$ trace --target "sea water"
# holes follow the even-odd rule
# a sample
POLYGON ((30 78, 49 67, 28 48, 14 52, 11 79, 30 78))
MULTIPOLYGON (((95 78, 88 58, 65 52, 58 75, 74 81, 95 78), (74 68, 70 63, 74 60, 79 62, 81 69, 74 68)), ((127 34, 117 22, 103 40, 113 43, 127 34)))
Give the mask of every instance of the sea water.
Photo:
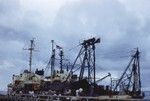
POLYGON ((147 99, 147 101, 149 100, 150 101, 150 91, 145 91, 145 95, 144 99, 147 99))

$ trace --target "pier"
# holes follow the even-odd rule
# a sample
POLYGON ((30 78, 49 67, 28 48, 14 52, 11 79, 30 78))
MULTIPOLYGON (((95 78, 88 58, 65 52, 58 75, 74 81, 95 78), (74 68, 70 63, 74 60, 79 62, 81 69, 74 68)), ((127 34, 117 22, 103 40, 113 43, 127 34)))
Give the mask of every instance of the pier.
POLYGON ((116 95, 111 97, 109 96, 99 96, 95 97, 83 96, 69 96, 53 95, 43 95, 37 94, 39 95, 29 94, 17 94, 15 95, 8 95, 0 96, 0 101, 147 101, 149 100, 139 99, 133 99, 129 97, 131 96, 118 96, 120 95, 116 96, 116 95))

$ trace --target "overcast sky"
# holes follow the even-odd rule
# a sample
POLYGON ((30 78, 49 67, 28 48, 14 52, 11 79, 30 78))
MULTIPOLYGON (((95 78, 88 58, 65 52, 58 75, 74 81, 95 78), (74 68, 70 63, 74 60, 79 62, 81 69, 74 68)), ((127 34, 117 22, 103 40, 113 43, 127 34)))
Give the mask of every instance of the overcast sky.
POLYGON ((76 58, 74 56, 80 47, 74 48, 83 40, 92 37, 101 37, 101 43, 97 45, 96 56, 97 60, 97 65, 98 71, 107 74, 107 72, 111 72, 114 77, 119 77, 129 62, 131 53, 134 48, 139 47, 141 52, 142 86, 144 90, 150 90, 150 85, 149 87, 150 79, 148 78, 150 75, 150 50, 150 27, 149 29, 150 23, 150 0, 89 0, 0 0, 0 83, 0 90, 6 90, 7 84, 11 82, 12 76, 14 74, 18 74, 25 69, 28 69, 28 52, 23 50, 23 48, 27 48, 29 43, 29 39, 35 38, 36 49, 39 51, 34 53, 33 62, 33 69, 38 68, 45 68, 47 62, 48 62, 50 55, 51 44, 50 43, 52 39, 64 48, 66 57, 72 61, 76 58), (70 52, 69 49, 73 49, 70 52))

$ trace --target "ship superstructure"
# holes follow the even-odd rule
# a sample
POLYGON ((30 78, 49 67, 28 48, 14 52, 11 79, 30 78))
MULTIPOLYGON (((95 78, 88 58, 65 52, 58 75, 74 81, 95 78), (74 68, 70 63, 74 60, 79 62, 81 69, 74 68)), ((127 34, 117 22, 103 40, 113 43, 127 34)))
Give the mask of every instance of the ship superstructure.
POLYGON ((18 75, 13 75, 12 79, 12 83, 8 85, 8 90, 9 94, 13 94, 17 93, 15 94, 22 93, 29 93, 29 91, 38 91, 40 90, 41 82, 44 77, 44 70, 38 70, 37 68, 35 72, 32 71, 32 56, 34 49, 34 40, 30 40, 30 47, 27 49, 24 50, 29 50, 29 69, 24 70, 24 72, 18 75))

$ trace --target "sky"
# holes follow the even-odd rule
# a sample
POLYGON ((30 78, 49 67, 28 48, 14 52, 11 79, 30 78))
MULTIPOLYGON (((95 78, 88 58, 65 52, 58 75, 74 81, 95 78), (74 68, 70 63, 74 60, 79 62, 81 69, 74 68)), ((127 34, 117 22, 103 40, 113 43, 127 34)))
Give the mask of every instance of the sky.
POLYGON ((7 86, 11 81, 13 74, 17 74, 21 73, 24 69, 28 69, 28 57, 29 59, 28 51, 22 50, 29 47, 29 40, 35 38, 35 47, 38 51, 34 52, 33 57, 33 71, 36 68, 45 68, 50 56, 51 52, 51 40, 55 40, 55 42, 64 48, 66 58, 73 62, 80 48, 81 47, 76 47, 82 40, 87 39, 93 37, 101 38, 101 43, 97 44, 96 51, 96 59, 97 70, 102 74, 106 74, 111 71, 113 77, 119 77, 127 65, 130 59, 130 55, 132 54, 134 49, 138 47, 141 53, 141 70, 142 90, 150 90, 150 86, 149 85, 150 81, 149 77, 150 73, 149 63, 150 59, 150 27, 150 11, 149 13, 150 5, 150 1, 146 0, 140 1, 142 0, 0 0, 0 83, 0 90, 7 90, 7 86))

